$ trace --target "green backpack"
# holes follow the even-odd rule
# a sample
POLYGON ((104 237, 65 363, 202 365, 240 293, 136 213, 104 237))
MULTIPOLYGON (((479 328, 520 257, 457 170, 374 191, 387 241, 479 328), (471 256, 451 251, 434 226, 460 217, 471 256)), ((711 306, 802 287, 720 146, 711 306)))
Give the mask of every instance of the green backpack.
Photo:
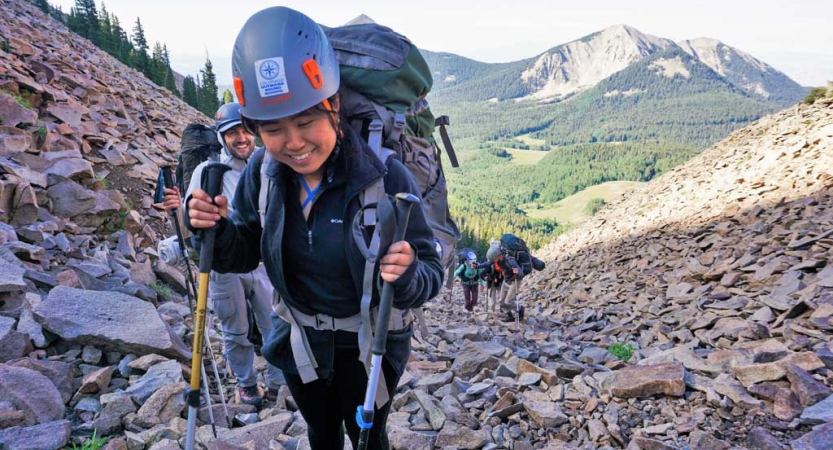
POLYGON ((368 143, 383 161, 390 157, 398 158, 414 176, 419 184, 421 192, 421 204, 434 234, 444 267, 449 267, 455 260, 455 247, 460 238, 459 229, 449 214, 446 181, 441 162, 441 151, 433 137, 434 129, 438 128, 445 148, 453 167, 459 167, 445 127, 449 122, 445 115, 435 119, 425 98, 433 84, 431 72, 425 60, 417 48, 408 39, 388 28, 374 23, 364 23, 324 29, 334 49, 340 65, 342 112, 349 123, 368 143))

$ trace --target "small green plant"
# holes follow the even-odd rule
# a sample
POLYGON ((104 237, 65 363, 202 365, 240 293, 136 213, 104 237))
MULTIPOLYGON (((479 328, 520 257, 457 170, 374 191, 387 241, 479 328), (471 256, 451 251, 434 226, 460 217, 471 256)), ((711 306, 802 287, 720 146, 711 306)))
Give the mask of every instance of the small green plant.
POLYGON ((156 291, 159 296, 165 301, 170 300, 172 293, 170 288, 166 285, 158 281, 151 284, 151 285, 156 291))
POLYGON ((98 450, 106 444, 109 439, 108 437, 102 438, 97 438, 95 430, 92 437, 79 446, 73 443, 71 447, 66 447, 70 450, 98 450))
POLYGON ((2 43, 2 50, 6 53, 11 53, 11 49, 9 41, 5 40, 2 43))
POLYGON ((109 182, 106 178, 105 176, 101 175, 102 176, 97 176, 96 179, 101 183, 105 190, 109 189, 109 182))
POLYGON ((622 361, 626 361, 630 360, 633 355, 634 348, 631 344, 613 343, 608 347, 608 352, 615 356, 622 361))
POLYGON ((35 135, 40 139, 44 139, 47 135, 48 131, 45 125, 41 124, 40 123, 37 129, 36 128, 35 135))
POLYGON ((591 216, 596 214, 606 203, 605 199, 599 198, 593 198, 585 205, 585 212, 591 216))
POLYGON ((23 90, 19 93, 7 90, 0 90, 0 93, 3 93, 11 95, 19 105, 25 108, 30 109, 32 108, 31 104, 26 96, 30 94, 28 91, 23 90))
POLYGON ((825 97, 827 93, 827 89, 824 87, 818 87, 811 90, 803 101, 803 103, 808 104, 813 104, 817 99, 825 97))

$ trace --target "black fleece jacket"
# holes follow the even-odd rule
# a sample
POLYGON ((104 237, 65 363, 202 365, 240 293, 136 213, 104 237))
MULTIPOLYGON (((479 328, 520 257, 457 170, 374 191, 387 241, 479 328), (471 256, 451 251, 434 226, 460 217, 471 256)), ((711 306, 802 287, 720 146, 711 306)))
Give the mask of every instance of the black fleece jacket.
MULTIPOLYGON (((352 307, 331 309, 321 302, 314 308, 290 290, 287 281, 287 272, 310 268, 295 266, 291 256, 284 251, 286 202, 298 202, 297 198, 287 198, 288 179, 294 180, 298 175, 288 167, 273 161, 266 174, 274 181, 266 214, 265 229, 261 229, 258 201, 260 189, 260 171, 265 149, 261 148, 254 153, 241 178, 234 199, 234 211, 227 220, 221 219, 217 232, 213 269, 218 272, 245 273, 255 269, 262 259, 273 286, 287 303, 306 314, 323 313, 345 318, 359 312, 365 259, 352 237, 353 218, 360 209, 359 194, 375 180, 384 176, 385 192, 391 195, 401 192, 408 192, 420 196, 418 185, 406 168, 397 159, 389 158, 387 168, 349 127, 345 127, 339 150, 331 156, 320 196, 340 197, 342 202, 327 201, 313 204, 309 222, 313 242, 318 241, 316 233, 321 233, 321 243, 326 241, 326 234, 334 229, 326 225, 339 224, 349 273, 352 277, 355 303, 352 307)), ((435 248, 433 234, 421 208, 415 206, 411 211, 405 238, 417 252, 413 263, 394 284, 394 306, 401 309, 418 307, 438 294, 442 281, 443 271, 435 248)), ((331 251, 325 244, 314 248, 325 254, 331 251)), ((374 289, 374 304, 378 303, 378 289, 374 289)), ((322 292, 312 285, 309 292, 322 292)), ((317 283, 326 283, 327 279, 322 277, 317 283)), ((375 270, 377 280, 379 267, 377 262, 375 270)))

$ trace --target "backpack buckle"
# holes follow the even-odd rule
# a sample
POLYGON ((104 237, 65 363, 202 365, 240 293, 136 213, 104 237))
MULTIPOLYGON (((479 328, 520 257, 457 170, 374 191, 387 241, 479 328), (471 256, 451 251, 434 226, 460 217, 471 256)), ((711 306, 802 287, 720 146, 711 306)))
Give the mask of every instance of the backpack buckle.
POLYGON ((335 317, 318 313, 314 315, 316 325, 314 329, 321 330, 336 330, 335 321, 335 317))

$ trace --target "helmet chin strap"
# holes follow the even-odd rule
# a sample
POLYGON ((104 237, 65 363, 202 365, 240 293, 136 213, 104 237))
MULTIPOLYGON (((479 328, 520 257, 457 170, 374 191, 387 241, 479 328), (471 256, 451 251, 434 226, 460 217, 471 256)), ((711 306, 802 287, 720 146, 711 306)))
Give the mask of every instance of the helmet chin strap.
POLYGON ((343 133, 339 126, 339 122, 338 111, 334 110, 331 104, 328 99, 324 99, 321 103, 325 109, 329 114, 329 118, 332 126, 339 137, 342 137, 343 133))

